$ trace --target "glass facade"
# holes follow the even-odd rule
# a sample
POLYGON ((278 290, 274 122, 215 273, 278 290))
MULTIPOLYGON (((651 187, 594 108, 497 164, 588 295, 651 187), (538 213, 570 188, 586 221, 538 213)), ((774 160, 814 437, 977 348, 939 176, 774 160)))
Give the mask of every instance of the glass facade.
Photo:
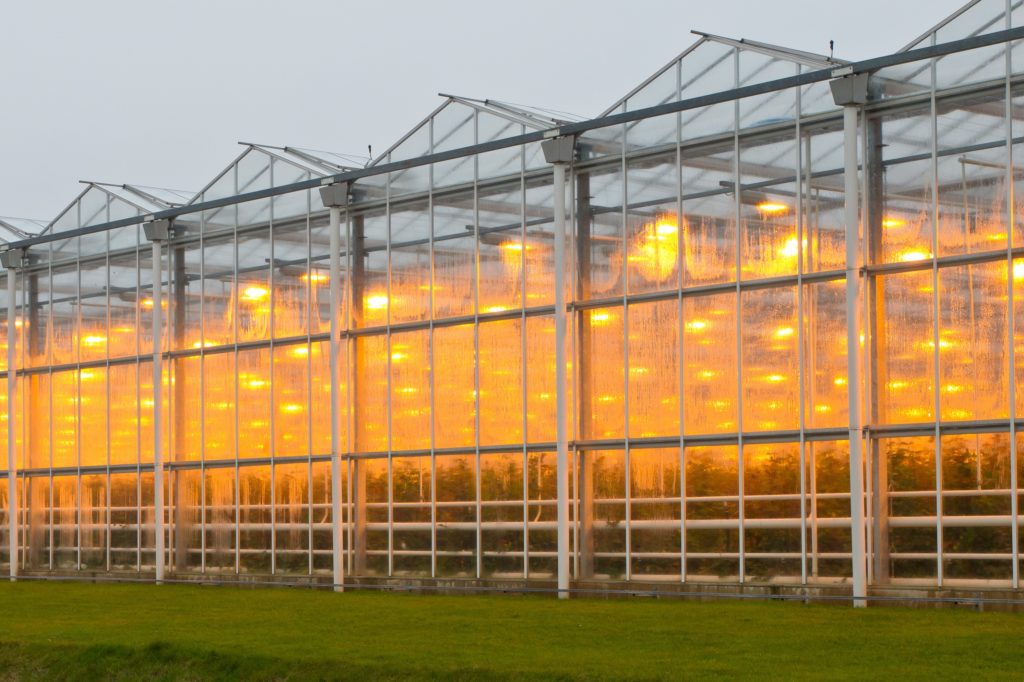
MULTIPOLYGON (((824 79, 805 78, 845 66, 829 57, 703 35, 696 44, 592 122, 499 102, 451 97, 379 158, 368 162, 323 152, 252 145, 198 194, 93 183, 46 228, 0 223, 0 238, 26 250, 23 265, 0 274, 0 442, 14 444, 15 476, 0 452, 0 566, 10 568, 11 492, 17 497, 17 565, 23 572, 154 572, 160 528, 171 574, 330 576, 336 552, 350 577, 552 580, 558 568, 557 397, 567 398, 571 575, 577 580, 842 584, 852 580, 860 532, 869 584, 1019 586, 1020 424, 1024 405, 1024 236, 1017 193, 1024 115, 1024 46, 1009 39, 875 68, 852 134, 824 79), (560 188, 541 148, 546 131, 574 130, 576 156, 560 188), (336 236, 317 187, 347 181, 350 195, 336 236), (566 382, 556 380, 556 289, 567 295, 566 382), (557 202, 569 213, 564 283, 556 279, 557 202), (155 215, 174 218, 157 263, 143 226, 155 215), (864 481, 863 529, 852 518, 851 479, 864 481), (843 153, 854 145, 858 177, 848 178, 843 153), (338 282, 331 282, 332 237, 340 244, 338 282), (332 452, 340 455, 340 487, 332 486, 332 452), (852 204, 860 225, 846 224, 852 204)), ((910 50, 1024 26, 1024 10, 1008 0, 980 0, 908 46, 910 50)))

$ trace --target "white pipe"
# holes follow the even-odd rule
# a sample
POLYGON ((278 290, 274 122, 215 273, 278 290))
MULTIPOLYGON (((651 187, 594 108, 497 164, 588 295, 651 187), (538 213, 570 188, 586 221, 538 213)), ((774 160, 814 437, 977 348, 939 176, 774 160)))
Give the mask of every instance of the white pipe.
POLYGON ((330 336, 331 408, 331 486, 333 583, 335 591, 343 591, 344 577, 341 490, 341 438, 340 421, 341 417, 339 375, 340 333, 339 324, 340 288, 340 208, 331 207, 329 232, 330 250, 329 271, 330 281, 330 336))
POLYGON ((569 548, 569 477, 567 407, 566 343, 565 256, 566 225, 565 202, 565 163, 554 163, 553 168, 554 198, 554 228, 555 294, 554 311, 556 348, 555 357, 557 469, 557 547, 558 555, 557 566, 559 598, 568 598, 570 561, 569 548))
POLYGON ((153 307, 152 329, 153 343, 153 375, 152 379, 153 399, 154 459, 154 504, 155 526, 155 578, 158 585, 164 579, 165 559, 164 516, 164 477, 162 444, 162 296, 161 243, 155 239, 152 243, 152 279, 153 291, 152 295, 153 307))
POLYGON ((859 221, 858 130, 859 112, 856 106, 845 106, 844 111, 844 169, 845 191, 846 265, 846 298, 848 374, 849 453, 851 524, 851 542, 854 606, 866 607, 866 561, 864 527, 864 492, 860 402, 860 328, 858 310, 860 275, 858 263, 859 221))
POLYGON ((8 436, 8 513, 9 537, 10 577, 12 581, 17 580, 18 570, 18 523, 19 517, 17 493, 16 430, 16 414, 15 407, 17 378, 15 369, 16 353, 16 273, 14 268, 7 268, 8 300, 7 338, 8 342, 7 364, 8 374, 7 388, 8 436))

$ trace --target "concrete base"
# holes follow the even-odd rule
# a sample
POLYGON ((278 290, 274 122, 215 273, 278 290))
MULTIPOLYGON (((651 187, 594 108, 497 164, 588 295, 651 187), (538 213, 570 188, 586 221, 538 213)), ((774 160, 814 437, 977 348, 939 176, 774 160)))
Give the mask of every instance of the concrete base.
MULTIPOLYGON (((746 601, 790 601, 812 604, 850 606, 853 592, 848 584, 814 585, 767 583, 605 581, 601 580, 578 580, 571 583, 573 597, 595 599, 655 598, 703 601, 741 600, 746 601)), ((972 610, 1011 611, 1024 612, 1024 591, 1001 588, 941 588, 910 586, 869 587, 868 600, 869 606, 892 606, 926 608, 968 608, 972 610)), ((552 580, 384 577, 346 577, 346 590, 396 591, 441 594, 543 594, 553 596, 557 583, 552 580)), ((201 574, 174 573, 165 575, 165 583, 172 584, 224 585, 240 587, 285 587, 327 589, 332 587, 331 576, 322 574, 309 576, 214 573, 201 574)), ((156 579, 153 572, 26 571, 18 577, 27 581, 36 580, 95 582, 153 583, 156 579)))

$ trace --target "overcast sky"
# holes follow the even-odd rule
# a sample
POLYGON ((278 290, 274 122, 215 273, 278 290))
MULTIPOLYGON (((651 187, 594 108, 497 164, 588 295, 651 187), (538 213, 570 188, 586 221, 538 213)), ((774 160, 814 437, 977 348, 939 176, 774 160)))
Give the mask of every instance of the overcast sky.
POLYGON ((238 141, 307 147, 364 155, 368 145, 381 152, 440 103, 438 92, 497 99, 594 116, 692 43, 691 29, 825 53, 835 39, 837 58, 862 59, 894 52, 962 5, 967 0, 626 0, 517 0, 505 3, 464 0, 351 2, 339 0, 170 0, 3 1, 4 36, 0 48, 0 215, 52 219, 80 190, 81 179, 198 190, 239 153, 238 141))

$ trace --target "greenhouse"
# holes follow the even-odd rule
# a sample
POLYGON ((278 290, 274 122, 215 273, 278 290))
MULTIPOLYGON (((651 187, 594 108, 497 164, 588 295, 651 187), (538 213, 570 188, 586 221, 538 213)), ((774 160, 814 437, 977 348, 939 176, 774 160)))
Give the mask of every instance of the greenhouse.
POLYGON ((884 588, 1019 588, 1024 410, 1024 218, 1024 176, 1013 160, 1024 143, 1024 0, 974 0, 896 53, 858 62, 708 33, 596 118, 453 94, 376 159, 247 142, 225 170, 196 192, 90 181, 56 219, 39 221, 0 218, 0 440, 0 565, 10 576, 299 581, 329 585, 398 583, 583 589, 778 586, 831 589, 857 597, 884 588))

